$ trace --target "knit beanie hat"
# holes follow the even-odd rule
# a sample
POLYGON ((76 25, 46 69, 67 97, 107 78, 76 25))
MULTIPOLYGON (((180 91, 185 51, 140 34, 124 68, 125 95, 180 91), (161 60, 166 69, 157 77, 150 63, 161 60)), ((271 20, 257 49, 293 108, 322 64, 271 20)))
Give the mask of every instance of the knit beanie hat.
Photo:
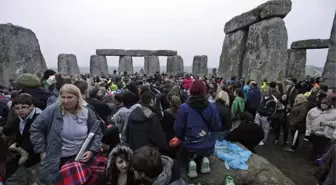
POLYGON ((21 88, 34 88, 41 87, 40 79, 34 74, 27 73, 23 73, 25 74, 22 74, 18 77, 16 81, 17 85, 21 88))

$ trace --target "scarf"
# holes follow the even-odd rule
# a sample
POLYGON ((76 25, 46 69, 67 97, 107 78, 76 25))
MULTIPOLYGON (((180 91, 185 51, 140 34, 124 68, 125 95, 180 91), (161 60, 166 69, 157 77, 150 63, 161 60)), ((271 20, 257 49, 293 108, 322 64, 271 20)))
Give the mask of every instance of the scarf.
POLYGON ((204 97, 206 96, 191 96, 187 101, 187 103, 190 107, 199 111, 205 109, 209 104, 208 100, 204 97))

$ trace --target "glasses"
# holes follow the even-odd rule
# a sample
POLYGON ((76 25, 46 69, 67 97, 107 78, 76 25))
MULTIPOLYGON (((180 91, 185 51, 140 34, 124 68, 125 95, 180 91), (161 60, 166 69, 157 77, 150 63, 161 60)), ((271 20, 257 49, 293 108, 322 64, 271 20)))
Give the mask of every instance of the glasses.
POLYGON ((29 108, 29 106, 15 107, 14 105, 14 110, 19 110, 17 111, 24 110, 25 110, 29 108))

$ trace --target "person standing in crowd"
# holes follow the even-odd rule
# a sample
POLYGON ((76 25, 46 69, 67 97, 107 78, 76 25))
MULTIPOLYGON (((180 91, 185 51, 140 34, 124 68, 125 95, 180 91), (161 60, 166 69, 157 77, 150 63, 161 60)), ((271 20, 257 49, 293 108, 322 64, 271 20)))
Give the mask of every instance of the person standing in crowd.
POLYGON ((246 110, 250 113, 255 117, 256 115, 256 113, 260 105, 261 99, 262 96, 260 91, 258 87, 256 82, 255 81, 251 81, 250 84, 250 89, 247 96, 246 106, 246 110))
MULTIPOLYGON (((78 153, 94 124, 100 124, 100 121, 96 117, 94 112, 85 107, 81 92, 77 87, 71 84, 65 84, 60 90, 59 103, 48 106, 46 110, 41 113, 32 124, 30 130, 30 138, 36 153, 40 154, 41 162, 39 166, 39 173, 41 181, 47 185, 52 184, 56 177, 60 168, 68 161, 74 159, 78 153)), ((88 150, 82 156, 81 161, 86 163, 91 161, 92 157, 94 156, 94 152, 100 152, 101 148, 101 143, 102 135, 101 130, 99 127, 88 150)))
POLYGON ((230 103, 229 97, 228 93, 222 90, 218 92, 215 98, 215 103, 220 119, 222 123, 221 130, 221 132, 229 132, 230 128, 231 130, 232 124, 231 111, 229 107, 230 103))
POLYGON ((136 185, 135 179, 134 177, 134 173, 130 168, 130 162, 133 152, 126 144, 120 144, 113 148, 109 154, 108 158, 108 162, 105 171, 105 175, 102 182, 98 185, 136 185))
POLYGON ((46 89, 48 89, 51 84, 50 82, 51 80, 49 79, 50 77, 55 75, 57 73, 54 71, 49 69, 45 71, 41 79, 41 86, 46 89))
POLYGON ((239 88, 238 88, 234 90, 234 94, 235 98, 232 104, 231 109, 231 119, 233 120, 232 129, 236 128, 240 125, 239 124, 241 121, 239 116, 241 115, 239 114, 245 111, 245 102, 243 98, 244 98, 243 91, 239 88))
POLYGON ((336 109, 334 108, 333 108, 331 100, 328 98, 323 98, 318 107, 316 107, 310 110, 307 115, 306 122, 306 131, 305 135, 311 142, 313 146, 313 150, 312 152, 314 159, 316 159, 322 156, 326 150, 326 148, 332 139, 336 139, 336 138, 333 138, 334 134, 333 136, 336 126, 336 109))
POLYGON ((247 101, 248 97, 248 93, 250 89, 250 82, 253 80, 248 80, 248 82, 247 80, 242 88, 244 93, 244 97, 245 103, 247 101))
POLYGON ((298 94, 295 100, 293 107, 290 112, 288 118, 290 128, 293 140, 290 147, 286 147, 285 150, 291 152, 295 152, 299 144, 300 136, 305 130, 305 124, 309 106, 306 97, 302 94, 298 94))
POLYGON ((206 87, 203 81, 199 80, 195 80, 191 85, 189 93, 191 94, 187 102, 181 105, 178 110, 176 115, 176 119, 174 127, 176 136, 182 142, 180 147, 182 155, 187 156, 189 161, 189 170, 188 175, 190 178, 194 178, 198 176, 197 169, 197 165, 201 167, 201 173, 210 173, 210 162, 208 157, 212 155, 214 151, 215 140, 215 136, 214 132, 220 131, 222 123, 220 119, 215 105, 211 103, 205 98, 206 94, 206 87))
POLYGON ((189 90, 193 81, 188 73, 186 73, 184 78, 181 84, 182 89, 187 90, 189 90))
POLYGON ((264 138, 259 144, 259 145, 263 145, 267 142, 270 129, 270 124, 269 120, 274 116, 277 110, 277 101, 271 94, 271 90, 269 86, 266 86, 263 91, 262 94, 262 98, 258 109, 257 114, 255 117, 255 123, 256 123, 262 127, 264 131, 264 138))
POLYGON ((158 150, 152 147, 148 146, 144 146, 136 150, 135 150, 131 158, 131 169, 134 171, 135 179, 138 180, 139 184, 154 185, 187 185, 187 183, 182 179, 179 167, 177 162, 167 156, 160 154, 158 150))

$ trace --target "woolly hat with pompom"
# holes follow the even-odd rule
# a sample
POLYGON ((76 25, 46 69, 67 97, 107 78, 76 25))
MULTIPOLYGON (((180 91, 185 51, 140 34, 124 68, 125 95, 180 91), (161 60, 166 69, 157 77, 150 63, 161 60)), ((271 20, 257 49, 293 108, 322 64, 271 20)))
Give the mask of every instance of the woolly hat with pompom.
POLYGON ((18 77, 16 81, 17 85, 21 88, 34 88, 41 87, 41 83, 39 78, 34 74, 27 73, 23 73, 25 74, 22 74, 18 77))

